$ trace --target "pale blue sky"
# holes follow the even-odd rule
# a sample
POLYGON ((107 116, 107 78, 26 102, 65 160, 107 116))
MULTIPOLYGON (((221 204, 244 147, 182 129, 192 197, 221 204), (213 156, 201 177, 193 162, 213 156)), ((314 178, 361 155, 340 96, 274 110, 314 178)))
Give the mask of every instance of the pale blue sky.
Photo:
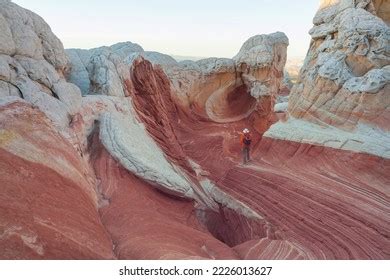
POLYGON ((146 50, 153 50, 168 54, 209 57, 213 56, 222 57, 231 57, 235 55, 245 40, 256 34, 266 34, 278 31, 284 31, 290 39, 289 57, 305 56, 310 40, 308 32, 312 25, 312 19, 319 5, 319 0, 197 0, 190 1, 178 0, 97 0, 93 1, 79 0, 56 1, 52 0, 12 0, 16 3, 37 13, 45 19, 63 43, 65 48, 91 48, 123 41, 131 41, 139 44, 146 50))

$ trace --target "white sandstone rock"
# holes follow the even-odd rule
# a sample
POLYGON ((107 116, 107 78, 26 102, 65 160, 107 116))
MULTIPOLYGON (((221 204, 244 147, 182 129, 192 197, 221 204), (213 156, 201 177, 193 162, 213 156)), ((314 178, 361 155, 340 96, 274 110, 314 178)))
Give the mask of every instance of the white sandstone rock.
POLYGON ((168 55, 157 52, 149 51, 143 51, 139 52, 134 52, 127 56, 125 60, 125 64, 130 65, 132 65, 133 61, 134 61, 140 57, 142 57, 146 60, 150 61, 153 65, 159 65, 163 67, 164 69, 168 69, 170 67, 175 66, 177 65, 177 61, 175 59, 168 55))
POLYGON ((75 85, 74 84, 63 81, 58 81, 60 82, 54 84, 53 87, 53 92, 58 96, 59 100, 63 102, 66 108, 70 115, 74 115, 75 114, 80 110, 82 97, 80 89, 75 85))
POLYGON ((362 152, 379 156, 386 158, 390 158, 390 133, 379 128, 365 124, 359 124, 354 131, 345 131, 332 126, 322 126, 311 123, 307 121, 296 119, 291 117, 285 122, 279 122, 271 126, 271 127, 263 136, 271 138, 317 145, 321 145, 333 148, 358 152, 362 152))
POLYGON ((90 81, 89 74, 87 68, 91 54, 88 50, 74 49, 67 49, 66 52, 68 56, 70 63, 71 70, 69 73, 68 78, 71 83, 73 83, 79 87, 83 95, 88 95, 90 88, 90 81))
POLYGON ((390 117, 390 27, 382 20, 387 18, 382 12, 387 8, 377 1, 367 0, 324 0, 313 21, 314 25, 310 32, 313 39, 298 80, 291 90, 287 114, 292 121, 281 122, 270 128, 266 135, 287 140, 306 142, 338 148, 364 152, 388 158, 389 141, 387 135, 390 129, 389 123, 390 117))
POLYGON ((178 167, 173 165, 166 159, 164 154, 161 150, 149 135, 143 125, 136 120, 134 116, 127 116, 115 113, 107 113, 102 116, 100 120, 100 139, 105 147, 113 157, 127 169, 135 174, 148 181, 163 191, 180 196, 190 198, 194 198, 194 193, 190 181, 184 177, 184 173, 181 173, 178 167))
POLYGON ((81 94, 76 85, 67 83, 64 77, 68 68, 68 60, 62 44, 42 18, 30 11, 22 8, 9 1, 0 1, 0 24, 1 28, 0 41, 0 96, 18 96, 37 107, 49 117, 64 136, 69 137, 68 128, 72 115, 76 114, 80 108, 81 102, 81 94))
POLYGON ((281 102, 283 103, 279 103, 275 104, 274 108, 274 112, 286 112, 288 107, 288 102, 281 102))
MULTIPOLYGON (((69 81, 77 85, 81 90, 83 95, 94 94, 123 97, 126 95, 123 86, 124 80, 129 79, 129 69, 134 59, 140 54, 146 54, 140 45, 129 42, 123 42, 107 47, 101 47, 88 50, 76 49, 72 49, 66 50, 70 63, 71 70, 69 76, 69 81)), ((155 52, 149 52, 145 55, 158 60, 160 57, 155 52)))
POLYGON ((101 94, 111 96, 125 96, 124 92, 121 78, 118 73, 118 69, 114 63, 109 57, 104 54, 100 54, 98 55, 92 56, 87 68, 91 82, 91 94, 101 94))
POLYGON ((0 48, 1 52, 6 54, 26 56, 38 60, 44 59, 47 61, 57 69, 64 69, 67 65, 68 62, 61 42, 52 32, 49 26, 44 21, 42 18, 28 10, 24 9, 13 3, 8 1, 2 1, 0 4, 0 11, 1 39, 2 37, 0 48), (7 44, 7 46, 3 46, 3 44, 7 44))
POLYGON ((381 69, 374 69, 368 72, 362 77, 355 77, 348 80, 344 83, 343 88, 353 93, 363 93, 361 92, 370 93, 376 93, 380 90, 387 84, 389 84, 390 78, 390 65, 386 66, 381 69))
POLYGON ((270 66, 274 61, 274 56, 280 55, 279 59, 277 59, 276 65, 283 64, 283 68, 286 61, 286 55, 281 53, 280 54, 276 52, 275 46, 280 45, 285 45, 286 48, 289 43, 287 36, 281 32, 277 32, 267 35, 257 35, 250 38, 244 43, 239 52, 233 59, 237 65, 244 63, 252 67, 261 67, 270 66))
POLYGON ((28 103, 25 100, 19 97, 15 96, 3 96, 5 97, 0 97, 0 107, 4 107, 10 104, 17 102, 28 103))

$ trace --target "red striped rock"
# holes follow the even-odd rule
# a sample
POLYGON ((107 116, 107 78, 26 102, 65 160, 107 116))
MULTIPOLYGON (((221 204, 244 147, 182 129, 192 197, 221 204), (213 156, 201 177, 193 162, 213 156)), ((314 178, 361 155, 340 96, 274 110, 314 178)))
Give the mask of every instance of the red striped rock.
MULTIPOLYGON (((186 129, 182 127, 180 140, 187 154, 199 163, 212 180, 224 191, 247 205, 266 220, 267 230, 264 236, 264 228, 254 225, 247 228, 238 226, 235 239, 245 243, 237 246, 240 256, 250 258, 278 258, 282 256, 290 258, 339 259, 385 259, 390 257, 389 237, 390 230, 388 216, 390 206, 388 186, 390 182, 390 164, 389 160, 374 156, 333 149, 324 147, 265 138, 254 141, 253 160, 249 165, 244 166, 239 163, 241 159, 237 144, 238 138, 231 135, 235 127, 211 125, 193 131, 186 122, 186 129), (267 248, 290 248, 292 253, 281 254, 277 249, 272 254, 268 251, 265 255, 259 248, 259 237, 251 241, 252 237, 241 239, 250 232, 256 232, 261 236, 277 242, 264 245, 264 251, 267 248), (186 139, 198 139, 197 144, 186 139)), ((232 237, 227 234, 222 237, 227 243, 232 237)))
POLYGON ((111 240, 100 220, 97 208, 98 199, 94 187, 94 183, 89 174, 90 169, 70 143, 58 132, 43 113, 22 101, 16 101, 4 106, 0 107, 0 168, 1 172, 0 181, 1 188, 0 197, 0 259, 107 259, 116 258, 113 253, 111 240))
POLYGON ((118 258, 123 259, 233 259, 238 258, 234 250, 212 236, 197 220, 192 202, 190 201, 168 196, 159 191, 141 179, 136 177, 117 163, 104 148, 102 145, 96 144, 93 152, 94 156, 93 161, 101 192, 106 203, 100 210, 103 223, 109 232, 114 244, 114 251, 118 258))
POLYGON ((223 190, 255 211, 266 220, 266 224, 254 224, 247 227, 238 222, 240 218, 229 215, 230 209, 221 209, 225 217, 224 224, 212 215, 208 215, 205 223, 213 234, 228 244, 235 245, 244 242, 242 246, 238 245, 241 257, 252 258, 299 258, 350 259, 389 258, 389 232, 387 212, 390 206, 386 187, 389 183, 389 164, 388 160, 374 156, 291 142, 254 137, 253 162, 247 166, 240 165, 241 159, 238 142, 238 127, 244 127, 244 123, 236 123, 229 125, 197 123, 185 115, 181 115, 179 125, 175 126, 176 135, 185 153, 202 167, 205 173, 223 190), (265 243, 264 248, 275 248, 274 254, 261 252, 260 248, 252 250, 258 243, 259 238, 267 238, 276 242, 265 243), (229 223, 237 223, 236 232, 229 231, 229 223))
POLYGON ((305 259, 308 257, 305 251, 296 246, 288 241, 282 240, 273 240, 265 238, 257 240, 253 240, 246 242, 234 247, 235 251, 237 251, 241 258, 246 259, 263 259, 267 260, 272 259, 283 260, 287 259, 290 260, 301 259, 305 259))

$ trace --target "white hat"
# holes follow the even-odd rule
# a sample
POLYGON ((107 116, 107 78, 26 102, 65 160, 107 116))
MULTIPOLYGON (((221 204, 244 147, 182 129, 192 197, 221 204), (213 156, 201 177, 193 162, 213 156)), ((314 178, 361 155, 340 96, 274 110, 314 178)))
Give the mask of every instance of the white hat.
POLYGON ((249 129, 245 128, 243 131, 243 133, 249 133, 250 132, 249 129))

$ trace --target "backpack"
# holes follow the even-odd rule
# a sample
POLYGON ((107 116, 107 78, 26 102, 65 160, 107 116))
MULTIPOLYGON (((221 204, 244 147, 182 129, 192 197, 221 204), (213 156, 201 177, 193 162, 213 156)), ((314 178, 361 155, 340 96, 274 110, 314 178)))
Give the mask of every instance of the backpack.
POLYGON ((248 146, 251 144, 251 139, 249 137, 245 137, 243 141, 244 144, 248 146))

